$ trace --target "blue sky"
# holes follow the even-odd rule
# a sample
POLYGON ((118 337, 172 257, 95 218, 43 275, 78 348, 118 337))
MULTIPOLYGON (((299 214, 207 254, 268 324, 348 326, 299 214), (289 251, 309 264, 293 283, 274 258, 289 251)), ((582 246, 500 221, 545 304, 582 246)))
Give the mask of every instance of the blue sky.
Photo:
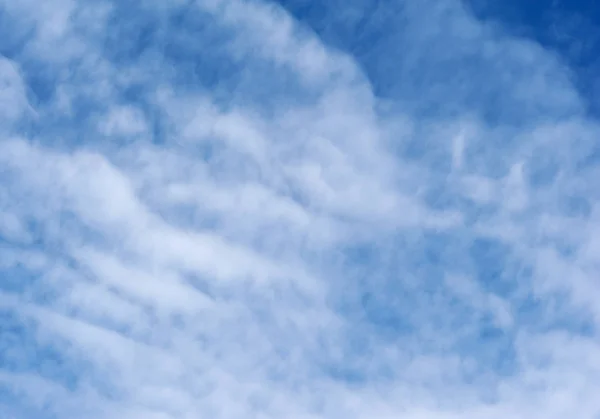
POLYGON ((456 418, 600 418, 600 294, 599 141, 598 62, 600 9, 591 2, 505 2, 441 0, 339 1, 190 0, 123 2, 104 0, 0 0, 0 418, 20 419, 355 418, 451 419, 456 418))

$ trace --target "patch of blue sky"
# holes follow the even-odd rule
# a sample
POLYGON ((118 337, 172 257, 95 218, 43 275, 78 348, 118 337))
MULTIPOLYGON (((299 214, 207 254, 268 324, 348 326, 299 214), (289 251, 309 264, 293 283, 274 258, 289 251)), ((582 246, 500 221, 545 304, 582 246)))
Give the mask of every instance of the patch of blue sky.
POLYGON ((531 39, 558 55, 568 64, 572 71, 574 81, 582 97, 586 100, 588 111, 597 116, 598 108, 597 94, 598 84, 597 70, 598 66, 597 53, 600 42, 598 23, 600 19, 600 9, 595 2, 587 0, 567 1, 544 0, 539 2, 518 4, 514 2, 495 3, 487 1, 469 0, 464 3, 481 19, 485 21, 493 22, 511 33, 531 39))
POLYGON ((494 125, 499 124, 527 124, 541 115, 568 116, 575 114, 579 108, 578 100, 570 89, 570 70, 549 55, 540 61, 524 60, 518 58, 539 53, 539 47, 533 42, 496 42, 499 33, 504 31, 503 27, 493 28, 474 24, 464 17, 464 6, 442 1, 432 2, 422 5, 403 3, 361 2, 359 7, 346 13, 341 10, 347 8, 333 2, 322 5, 293 0, 280 2, 314 29, 325 41, 350 52, 367 74, 377 95, 392 99, 419 114, 436 118, 463 116, 465 108, 494 125), (549 90, 527 91, 551 80, 553 90, 562 85, 559 96, 550 100, 543 98, 549 90), (436 21, 435 27, 413 17, 423 8, 429 9, 430 21, 436 21), (420 49, 410 47, 418 39, 420 49), (522 88, 515 89, 515 82, 522 83, 522 88))

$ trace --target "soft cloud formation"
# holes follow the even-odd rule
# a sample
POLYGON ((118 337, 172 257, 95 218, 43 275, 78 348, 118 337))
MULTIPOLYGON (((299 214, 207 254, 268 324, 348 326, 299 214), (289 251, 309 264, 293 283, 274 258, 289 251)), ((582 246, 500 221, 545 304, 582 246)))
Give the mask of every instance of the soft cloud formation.
POLYGON ((0 417, 22 418, 407 418, 600 418, 600 351, 597 328, 600 323, 600 221, 598 213, 598 123, 589 116, 569 77, 569 69, 554 55, 535 44, 478 21, 455 0, 395 1, 372 10, 352 1, 344 14, 323 5, 323 21, 366 34, 362 49, 348 52, 321 38, 279 5, 262 1, 216 0, 158 2, 0 0, 0 343, 0 417))

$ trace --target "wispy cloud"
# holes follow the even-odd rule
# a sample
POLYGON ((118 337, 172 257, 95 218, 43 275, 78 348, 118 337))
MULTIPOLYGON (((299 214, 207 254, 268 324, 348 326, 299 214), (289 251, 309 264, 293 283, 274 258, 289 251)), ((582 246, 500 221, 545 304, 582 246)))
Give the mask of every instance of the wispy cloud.
MULTIPOLYGON (((0 275, 0 417, 35 418, 423 418, 593 418, 600 414, 600 351, 596 330, 600 321, 599 252, 597 122, 588 115, 564 64, 544 48, 477 21, 456 1, 399 1, 376 10, 363 10, 365 44, 353 54, 331 46, 277 4, 259 1, 87 2, 0 1, 0 275)), ((332 25, 352 16, 323 11, 332 25)))

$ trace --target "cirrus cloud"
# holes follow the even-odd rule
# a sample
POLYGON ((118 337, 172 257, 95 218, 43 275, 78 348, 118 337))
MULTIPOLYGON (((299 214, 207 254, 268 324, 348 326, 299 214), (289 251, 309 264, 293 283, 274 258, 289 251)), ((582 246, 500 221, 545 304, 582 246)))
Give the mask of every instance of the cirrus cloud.
MULTIPOLYGON (((379 10, 356 10, 370 22, 362 29, 373 38, 368 53, 351 54, 327 44, 280 6, 263 1, 119 2, 22 1, 1 1, 0 53, 0 267, 1 271, 0 410, 14 418, 247 418, 456 418, 597 417, 600 370, 598 261, 597 122, 588 115, 563 63, 541 47, 476 20, 456 1, 397 1, 379 10)), ((352 15, 329 13, 323 19, 352 21, 352 15)))

